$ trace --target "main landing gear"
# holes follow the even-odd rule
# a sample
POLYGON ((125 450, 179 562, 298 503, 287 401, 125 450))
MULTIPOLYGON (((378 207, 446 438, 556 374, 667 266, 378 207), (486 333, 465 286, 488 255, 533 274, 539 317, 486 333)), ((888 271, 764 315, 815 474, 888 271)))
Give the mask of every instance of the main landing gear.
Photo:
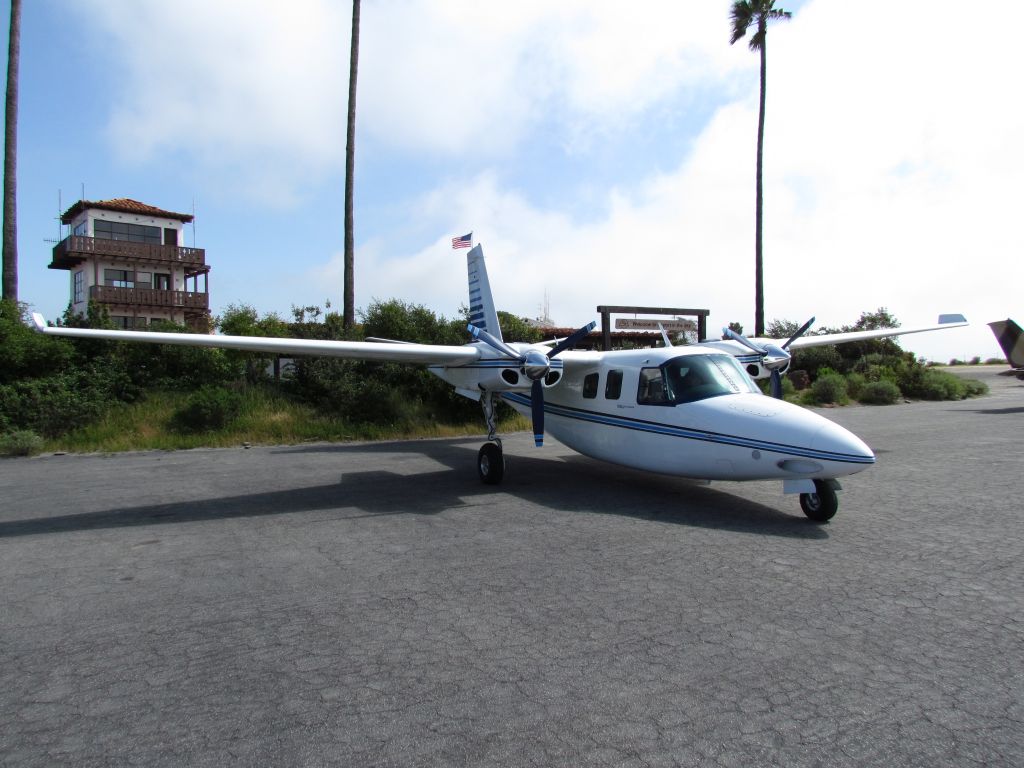
POLYGON ((838 499, 836 491, 838 484, 835 480, 814 480, 815 493, 800 493, 800 504, 803 511, 808 518, 815 522, 827 522, 836 514, 838 507, 838 499))
POLYGON ((481 402, 485 419, 488 429, 488 442, 481 447, 478 453, 477 467, 480 478, 484 484, 493 485, 500 484, 503 478, 505 466, 501 441, 496 434, 496 425, 494 411, 493 392, 484 392, 481 398, 481 402))

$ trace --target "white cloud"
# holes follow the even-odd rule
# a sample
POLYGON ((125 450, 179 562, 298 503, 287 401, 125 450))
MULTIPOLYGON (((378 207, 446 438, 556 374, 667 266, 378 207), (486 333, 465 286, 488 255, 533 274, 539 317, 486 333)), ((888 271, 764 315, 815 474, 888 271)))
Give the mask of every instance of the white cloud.
MULTIPOLYGON (((753 174, 758 59, 741 44, 728 46, 728 4, 652 4, 642 13, 605 0, 480 5, 469 0, 380 0, 363 4, 359 103, 360 133, 385 152, 416 152, 439 161, 458 154, 482 170, 439 186, 407 214, 441 232, 432 243, 395 251, 385 234, 360 230, 357 272, 358 300, 396 295, 451 314, 463 300, 461 259, 447 244, 471 222, 487 250, 501 306, 532 315, 548 290, 556 319, 569 325, 589 319, 597 302, 698 305, 712 308, 715 326, 736 319, 752 327, 753 174), (565 147, 659 129, 654 114, 683 115, 695 106, 714 115, 694 137, 687 157, 658 159, 667 172, 599 193, 582 222, 568 213, 579 206, 539 207, 536 189, 509 190, 498 171, 543 132, 565 147)), ((848 5, 815 0, 769 32, 769 79, 766 157, 766 315, 837 325, 884 304, 906 323, 928 321, 939 311, 963 311, 978 324, 954 353, 997 352, 982 322, 1019 313, 1022 237, 1015 223, 1024 164, 1024 128, 1013 42, 989 21, 1012 16, 992 5, 974 16, 942 1, 925 15, 895 3, 879 13, 850 13, 848 5)), ((87 0, 82 16, 102 32, 120 79, 111 129, 122 158, 151 163, 170 155, 207 168, 225 188, 243 187, 262 200, 292 200, 342 164, 350 5, 326 0, 298 0, 290 4, 141 0, 87 0)), ((920 336, 913 349, 940 349, 920 336)), ((573 185, 594 188, 584 174, 573 185)))
MULTIPOLYGON (((540 125, 566 133, 566 142, 627 122, 684 84, 710 86, 739 64, 737 54, 723 43, 727 30, 722 8, 683 9, 679 3, 665 3, 646 13, 624 12, 618 3, 575 0, 554 4, 537 0, 506 5, 481 4, 467 0, 384 0, 363 3, 357 105, 360 135, 388 149, 484 158, 514 150, 540 125)), ((153 0, 88 0, 77 6, 81 20, 111 63, 111 78, 103 87, 113 103, 108 133, 116 156, 129 163, 154 163, 174 156, 196 166, 199 174, 228 191, 239 189, 265 203, 288 202, 343 164, 351 5, 329 0, 295 0, 289 3, 187 0, 172 4, 153 0)))
POLYGON ((511 149, 541 122, 551 121, 575 135, 628 121, 685 84, 708 88, 737 66, 737 56, 723 43, 729 34, 724 10, 704 5, 688 9, 677 3, 656 4, 641 12, 624 12, 620 3, 573 0, 554 4, 537 0, 495 6, 464 0, 423 2, 382 2, 366 6, 361 44, 360 107, 368 131, 394 144, 414 150, 487 154, 511 149))
POLYGON ((179 156, 204 168, 208 179, 231 190, 240 189, 265 201, 290 200, 306 179, 342 167, 344 151, 344 119, 347 95, 347 60, 349 17, 338 4, 324 0, 298 0, 288 3, 186 0, 174 3, 131 0, 88 0, 78 8, 93 29, 98 44, 112 60, 113 74, 99 96, 113 99, 109 130, 115 156, 132 163, 155 163, 179 156))
MULTIPOLYGON (((834 4, 813 3, 792 23, 772 29, 766 176, 766 315, 799 321, 816 314, 820 325, 842 325, 884 304, 907 326, 932 322, 939 312, 964 312, 975 324, 972 328, 907 338, 905 347, 935 359, 999 353, 984 322, 1020 312, 1022 236, 1014 214, 1020 198, 1015 186, 1024 173, 1022 108, 1007 95, 1015 89, 1010 49, 994 51, 985 20, 941 19, 924 29, 919 18, 891 13, 880 35, 873 22, 854 23, 834 4), (927 39, 957 38, 962 57, 939 63, 925 58, 914 35, 927 39)), ((591 319, 598 302, 710 307, 712 329, 737 319, 752 331, 753 279, 753 169, 756 108, 756 71, 749 97, 720 109, 675 170, 630 189, 610 190, 603 201, 604 213, 581 223, 556 210, 538 210, 524 194, 505 190, 496 174, 486 174, 434 190, 415 215, 434 220, 446 235, 422 250, 386 261, 375 254, 360 270, 373 295, 398 295, 450 314, 464 299, 461 261, 448 249, 447 236, 471 221, 486 248, 498 304, 511 311, 532 316, 548 291, 556 321, 570 326, 591 319)))

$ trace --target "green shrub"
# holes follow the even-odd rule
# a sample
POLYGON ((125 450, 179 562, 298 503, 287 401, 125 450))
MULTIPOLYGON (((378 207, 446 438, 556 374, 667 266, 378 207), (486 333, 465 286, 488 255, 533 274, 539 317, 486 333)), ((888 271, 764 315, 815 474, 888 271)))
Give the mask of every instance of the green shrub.
MULTIPOLYGON (((796 394, 796 389, 792 381, 785 376, 781 377, 783 400, 796 394)), ((756 382, 763 394, 771 396, 771 379, 770 378, 757 379, 756 382)))
POLYGON ((846 375, 847 392, 850 398, 854 400, 862 400, 861 396, 864 388, 868 383, 862 374, 856 372, 852 372, 846 375))
POLYGON ((896 403, 901 397, 900 389, 892 382, 887 380, 881 380, 874 382, 866 383, 855 397, 862 403, 877 405, 888 405, 896 403))
POLYGON ((966 396, 967 388, 958 377, 945 371, 934 369, 926 369, 922 375, 920 381, 910 394, 928 400, 955 400, 962 399, 966 396))
POLYGON ((0 436, 0 456, 12 457, 19 456, 29 456, 38 454, 42 449, 43 439, 30 430, 17 430, 0 436))
POLYGON ((801 349, 795 352, 793 356, 792 369, 806 370, 812 381, 821 376, 824 369, 837 370, 842 367, 843 360, 836 346, 821 346, 801 349))
POLYGON ((961 379, 962 383, 965 387, 966 391, 966 397, 976 397, 988 394, 989 390, 988 385, 980 381, 972 379, 961 379))
POLYGON ((833 373, 818 378, 811 386, 811 396, 814 402, 821 404, 845 404, 848 400, 846 381, 841 375, 833 373))
POLYGON ((171 419, 172 428, 182 432, 196 432, 220 429, 232 422, 241 412, 242 397, 236 392, 214 386, 205 386, 189 397, 185 405, 174 413, 171 419))

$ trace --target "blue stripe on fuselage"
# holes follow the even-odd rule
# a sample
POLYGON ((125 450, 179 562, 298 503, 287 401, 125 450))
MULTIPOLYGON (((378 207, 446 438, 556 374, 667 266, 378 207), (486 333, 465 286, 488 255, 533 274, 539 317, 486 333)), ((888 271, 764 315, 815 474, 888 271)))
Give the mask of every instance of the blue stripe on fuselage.
MULTIPOLYGON (((544 412, 548 414, 602 425, 707 442, 743 447, 823 460, 859 464, 875 464, 875 457, 815 450, 802 447, 676 426, 662 423, 611 415, 589 410, 557 405, 545 401, 544 412)), ((504 399, 529 407, 532 399, 527 395, 514 392, 501 392, 504 399)))

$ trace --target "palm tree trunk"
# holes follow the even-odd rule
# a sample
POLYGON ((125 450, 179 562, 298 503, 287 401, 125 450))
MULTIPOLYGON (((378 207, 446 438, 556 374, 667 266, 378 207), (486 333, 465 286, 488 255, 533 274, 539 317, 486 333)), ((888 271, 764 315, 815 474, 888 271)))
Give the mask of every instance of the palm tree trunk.
POLYGON ((345 194, 344 234, 344 277, 343 322, 346 329, 353 327, 355 320, 354 291, 354 177, 356 93, 360 18, 360 0, 353 0, 353 9, 350 60, 350 75, 348 101, 345 194))
POLYGON ((11 0, 11 7, 5 112, 4 198, 2 258, 2 299, 18 301, 16 174, 17 150, 17 127, 20 39, 21 0, 11 0))
MULTIPOLYGON (((763 259, 763 152, 766 94, 766 35, 762 34, 760 49, 760 100, 757 145, 756 171, 755 270, 755 337, 763 337, 765 331, 764 310, 763 259)), ((766 24, 762 19, 761 24, 766 24)))

